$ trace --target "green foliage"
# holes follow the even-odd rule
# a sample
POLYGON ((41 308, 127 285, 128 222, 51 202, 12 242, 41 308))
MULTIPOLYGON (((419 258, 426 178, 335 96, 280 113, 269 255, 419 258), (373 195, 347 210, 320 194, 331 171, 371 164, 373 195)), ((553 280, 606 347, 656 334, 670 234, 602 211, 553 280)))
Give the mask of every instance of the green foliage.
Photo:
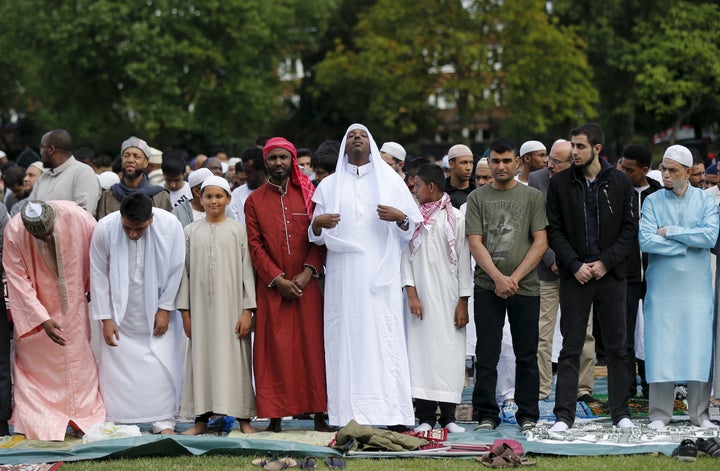
POLYGON ((145 137, 159 147, 198 136, 207 141, 229 140, 236 136, 256 136, 266 132, 284 111, 279 97, 283 88, 277 74, 278 62, 292 51, 312 46, 315 37, 307 31, 324 27, 333 0, 315 1, 310 7, 300 0, 209 0, 202 2, 167 0, 146 0, 142 3, 111 0, 54 2, 45 0, 10 0, 0 4, 0 49, 7 53, 2 61, 18 65, 11 78, 0 84, 15 92, 10 103, 22 112, 32 115, 44 128, 65 127, 79 139, 113 147, 130 133, 145 137))

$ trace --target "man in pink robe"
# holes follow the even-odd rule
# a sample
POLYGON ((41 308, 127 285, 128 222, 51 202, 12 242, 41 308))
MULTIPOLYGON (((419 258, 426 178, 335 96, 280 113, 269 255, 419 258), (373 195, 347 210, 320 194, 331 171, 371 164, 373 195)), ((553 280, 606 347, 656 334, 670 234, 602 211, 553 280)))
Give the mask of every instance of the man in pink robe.
POLYGON ((6 273, 10 307, 13 312, 15 360, 13 368, 15 406, 12 420, 14 431, 34 440, 64 440, 68 424, 80 435, 105 418, 105 409, 99 392, 97 368, 90 346, 90 336, 87 291, 89 284, 89 246, 95 223, 94 218, 76 203, 68 201, 29 201, 8 223, 5 231, 3 261, 6 273))
POLYGON ((281 417, 315 411, 315 430, 328 431, 322 412, 327 408, 323 330, 322 296, 317 277, 324 263, 324 248, 308 242, 308 231, 313 205, 311 198, 315 187, 298 167, 296 150, 292 143, 282 138, 269 139, 263 150, 269 181, 250 194, 244 207, 251 258, 257 274, 256 293, 257 304, 253 358, 258 416, 272 418, 267 430, 281 432, 281 417))

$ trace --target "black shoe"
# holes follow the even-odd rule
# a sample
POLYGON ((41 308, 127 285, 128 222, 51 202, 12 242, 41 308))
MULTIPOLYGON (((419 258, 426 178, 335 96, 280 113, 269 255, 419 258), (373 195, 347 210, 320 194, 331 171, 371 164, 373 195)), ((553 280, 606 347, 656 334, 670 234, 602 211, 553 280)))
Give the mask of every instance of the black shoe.
POLYGON ((697 450, 699 454, 702 454, 717 458, 720 458, 720 438, 716 437, 712 437, 708 439, 699 438, 696 440, 697 450))
POLYGON ((0 420, 0 436, 6 436, 10 435, 9 430, 8 422, 4 420, 0 420))
POLYGON ((583 394, 583 395, 577 398, 577 402, 583 402, 587 404, 598 402, 592 395, 588 394, 583 394))
POLYGON ((680 461, 695 461, 698 453, 698 449, 696 445, 692 440, 688 439, 684 439, 677 448, 672 451, 672 456, 677 458, 680 461))

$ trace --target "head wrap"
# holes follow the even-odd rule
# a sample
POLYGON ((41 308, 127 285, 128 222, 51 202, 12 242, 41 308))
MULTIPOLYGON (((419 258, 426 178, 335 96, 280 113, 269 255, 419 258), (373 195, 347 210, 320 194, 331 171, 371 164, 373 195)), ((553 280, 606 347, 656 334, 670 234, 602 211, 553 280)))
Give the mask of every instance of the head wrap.
POLYGON ((189 188, 193 188, 197 186, 202 184, 208 177, 213 176, 212 171, 207 168, 203 167, 190 173, 188 180, 189 188))
POLYGON ((390 141, 384 143, 380 149, 380 152, 384 152, 401 161, 405 161, 406 156, 406 152, 402 145, 395 142, 390 141))
POLYGON ((149 162, 152 164, 162 165, 162 160, 163 152, 158 149, 149 146, 150 153, 149 158, 149 162))
POLYGON ((209 186, 217 186, 221 188, 226 191, 230 196, 231 192, 229 182, 225 178, 218 176, 213 175, 206 178, 202 183, 201 190, 209 186))
POLYGON ((456 158, 462 156, 474 156, 471 150, 468 146, 461 144, 456 144, 451 147, 448 152, 448 161, 456 158))
POLYGON ((663 155, 663 159, 667 158, 676 161, 682 165, 689 168, 693 166, 693 159, 692 154, 688 148, 684 146, 680 145, 673 145, 668 147, 663 155))
POLYGON ((521 157, 529 153, 537 151, 545 151, 547 150, 544 144, 543 145, 540 141, 533 140, 527 141, 522 144, 520 148, 519 155, 521 157))
POLYGON ((29 201, 20 208, 21 218, 23 223, 28 232, 34 236, 39 237, 49 234, 52 230, 55 217, 55 213, 53 209, 48 203, 41 201, 29 201))
POLYGON ((131 147, 134 147, 139 149, 143 152, 147 159, 150 159, 151 151, 149 146, 146 141, 134 136, 132 136, 123 142, 121 146, 121 156, 125 150, 131 147))
POLYGON ((281 137, 273 137, 267 141, 263 149, 263 157, 266 161, 269 152, 274 149, 279 148, 289 151, 292 156, 292 162, 290 174, 290 183, 300 188, 308 216, 311 220, 313 214, 314 206, 312 199, 315 190, 314 186, 305 173, 298 171, 299 167, 296 148, 291 142, 281 137))

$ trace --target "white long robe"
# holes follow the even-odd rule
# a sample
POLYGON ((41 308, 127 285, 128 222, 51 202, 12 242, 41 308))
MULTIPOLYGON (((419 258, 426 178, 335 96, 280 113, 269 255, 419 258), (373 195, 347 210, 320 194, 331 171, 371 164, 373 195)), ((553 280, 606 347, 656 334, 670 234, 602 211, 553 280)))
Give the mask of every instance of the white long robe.
POLYGON ((337 185, 338 172, 326 178, 318 187, 313 197, 316 204, 315 215, 340 211, 342 221, 332 230, 323 229, 319 237, 315 237, 310 226, 309 235, 311 241, 327 247, 325 290, 325 341, 329 420, 332 425, 343 426, 352 419, 365 425, 414 424, 403 314, 403 299, 400 280, 401 252, 413 233, 415 222, 411 222, 410 228, 403 232, 395 223, 379 220, 377 213, 377 204, 386 204, 400 209, 415 221, 419 220, 419 211, 407 187, 397 174, 375 175, 379 170, 370 164, 359 167, 349 164, 345 158, 342 167, 343 185, 337 185))
POLYGON ((471 268, 470 253, 465 232, 465 220, 461 212, 453 208, 456 219, 455 231, 457 264, 454 268, 448 260, 448 241, 445 233, 446 213, 443 208, 434 215, 435 223, 428 228, 424 226, 420 236, 421 242, 415 254, 411 254, 409 246, 404 249, 402 260, 402 286, 416 286, 423 311, 422 320, 406 311, 407 340, 412 394, 414 398, 460 404, 464 384, 466 328, 457 329, 454 324, 455 309, 461 297, 469 297, 473 290, 473 274, 471 268))
POLYGON ((255 283, 245 226, 229 217, 225 222, 214 224, 203 218, 185 227, 186 252, 185 273, 177 301, 177 308, 190 310, 192 329, 192 338, 188 346, 185 380, 181 409, 182 417, 193 417, 210 411, 245 419, 255 416, 256 408, 252 382, 252 353, 250 336, 238 339, 234 329, 244 309, 252 310, 256 308, 255 283))
POLYGON ((181 350, 183 339, 182 323, 174 304, 182 276, 185 248, 182 226, 175 216, 159 208, 153 208, 154 218, 146 233, 137 241, 131 241, 124 232, 119 211, 112 213, 98 221, 91 245, 91 315, 94 320, 113 319, 118 326, 119 334, 118 346, 110 347, 101 339, 99 366, 100 389, 107 408, 107 420, 120 423, 141 423, 172 419, 178 410, 182 390, 183 374, 181 350), (153 336, 155 314, 159 308, 170 310, 168 331, 162 336, 153 336))

